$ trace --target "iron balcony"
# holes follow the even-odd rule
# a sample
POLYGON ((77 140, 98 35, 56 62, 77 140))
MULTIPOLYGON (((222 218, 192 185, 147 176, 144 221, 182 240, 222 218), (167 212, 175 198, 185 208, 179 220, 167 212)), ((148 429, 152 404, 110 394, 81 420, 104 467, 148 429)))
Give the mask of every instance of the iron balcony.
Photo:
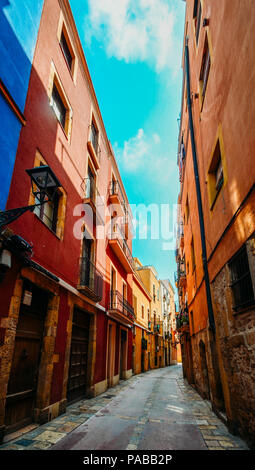
POLYGON ((126 204, 124 195, 121 187, 119 182, 117 181, 113 181, 110 183, 109 192, 109 199, 112 204, 119 205, 122 211, 123 216, 127 215, 126 214, 126 204))
POLYGON ((119 314, 123 315, 133 322, 135 320, 135 316, 134 309, 130 303, 125 299, 121 293, 115 290, 111 290, 110 292, 110 296, 109 309, 108 307, 109 312, 115 312, 119 314))
POLYGON ((121 263, 127 273, 132 273, 134 268, 134 262, 132 254, 126 240, 123 232, 119 226, 118 224, 114 224, 111 231, 111 237, 109 240, 109 244, 121 263))
POLYGON ((91 299, 95 301, 99 301, 102 300, 103 290, 103 276, 92 262, 88 259, 89 258, 85 256, 80 258, 80 281, 77 287, 78 290, 91 299))

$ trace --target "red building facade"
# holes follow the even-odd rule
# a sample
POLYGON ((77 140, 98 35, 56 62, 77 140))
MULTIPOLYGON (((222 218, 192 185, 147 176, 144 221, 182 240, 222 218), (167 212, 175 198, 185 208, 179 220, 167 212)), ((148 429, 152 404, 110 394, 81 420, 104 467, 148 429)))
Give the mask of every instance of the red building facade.
POLYGON ((67 404, 86 396, 94 396, 132 375, 132 327, 134 320, 132 301, 132 278, 133 266, 131 232, 131 216, 125 191, 111 146, 108 139, 68 0, 45 0, 41 20, 31 74, 25 111, 26 125, 22 130, 19 142, 7 210, 39 202, 33 193, 26 170, 41 166, 50 167, 60 184, 50 201, 21 216, 1 236, 1 247, 8 259, 8 268, 1 277, 0 290, 1 303, 0 322, 1 355, 0 368, 0 426, 1 436, 34 420, 39 423, 47 422, 65 411, 67 404))

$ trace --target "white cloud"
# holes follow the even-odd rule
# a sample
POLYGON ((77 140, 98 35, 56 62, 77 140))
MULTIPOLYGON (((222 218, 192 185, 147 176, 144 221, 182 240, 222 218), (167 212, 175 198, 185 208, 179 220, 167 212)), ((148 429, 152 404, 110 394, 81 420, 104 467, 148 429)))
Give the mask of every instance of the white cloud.
POLYGON ((175 174, 177 168, 175 159, 171 158, 170 150, 163 144, 162 145, 160 136, 156 134, 147 135, 142 128, 138 130, 136 135, 125 141, 121 149, 116 142, 113 146, 119 166, 127 174, 141 175, 149 181, 152 180, 159 180, 163 184, 169 184, 171 176, 175 174))
POLYGON ((104 43, 107 55, 128 62, 145 61, 154 66, 158 73, 166 67, 170 67, 176 70, 176 41, 174 33, 175 13, 171 10, 169 0, 88 0, 89 8, 89 12, 86 22, 86 38, 89 42, 93 36, 104 43))
POLYGON ((148 142, 143 129, 139 129, 137 135, 124 142, 123 149, 120 149, 117 144, 114 144, 114 149, 116 153, 117 158, 122 166, 127 172, 131 172, 138 171, 145 165, 149 157, 149 142, 148 142))
POLYGON ((153 139, 155 143, 160 143, 161 141, 160 136, 159 135, 155 133, 154 135, 153 133, 153 139))

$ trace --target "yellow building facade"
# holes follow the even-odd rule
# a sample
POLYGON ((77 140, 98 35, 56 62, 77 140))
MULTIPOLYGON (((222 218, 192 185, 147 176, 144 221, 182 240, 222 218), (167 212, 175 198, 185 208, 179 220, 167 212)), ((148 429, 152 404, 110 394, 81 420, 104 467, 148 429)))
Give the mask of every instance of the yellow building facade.
POLYGON ((161 297, 160 282, 156 271, 153 266, 143 266, 139 260, 135 257, 135 270, 151 297, 150 308, 150 314, 148 317, 148 345, 147 343, 148 351, 148 368, 152 369, 164 366, 164 353, 163 330, 163 316, 161 304, 161 297))
POLYGON ((135 272, 133 276, 133 305, 136 319, 133 328, 133 373, 136 374, 147 371, 150 367, 150 334, 148 329, 148 325, 150 320, 150 312, 151 296, 142 281, 138 273, 135 272))

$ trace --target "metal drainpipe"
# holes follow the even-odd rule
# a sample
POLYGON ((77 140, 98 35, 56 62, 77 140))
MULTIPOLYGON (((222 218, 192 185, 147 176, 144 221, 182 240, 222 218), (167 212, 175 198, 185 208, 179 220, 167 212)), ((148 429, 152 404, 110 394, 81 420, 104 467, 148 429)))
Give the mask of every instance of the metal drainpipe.
POLYGON ((211 331, 215 334, 215 323, 212 302, 208 269, 207 260, 207 256, 205 236, 205 232, 201 192, 198 169, 197 158, 196 145, 195 141, 193 121, 191 96, 190 91, 190 74, 189 59, 188 38, 186 38, 185 51, 185 63, 187 86, 187 102, 189 118, 190 134, 191 138, 192 150, 194 173, 195 176, 196 192, 198 207, 199 216, 200 232, 202 248, 202 257, 204 273, 206 290, 207 303, 208 309, 209 323, 211 331))

